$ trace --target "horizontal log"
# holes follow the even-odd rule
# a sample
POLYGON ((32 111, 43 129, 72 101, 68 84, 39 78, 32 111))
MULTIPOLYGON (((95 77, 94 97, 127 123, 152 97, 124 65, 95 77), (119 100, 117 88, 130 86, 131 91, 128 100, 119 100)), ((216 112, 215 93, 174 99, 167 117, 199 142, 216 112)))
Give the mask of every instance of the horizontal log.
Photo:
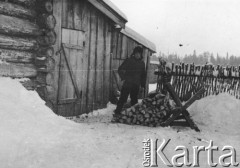
POLYGON ((21 64, 9 63, 1 62, 0 65, 0 76, 12 77, 17 78, 31 77, 35 77, 37 76, 37 72, 36 67, 32 64, 21 64))
POLYGON ((36 12, 34 10, 26 8, 23 7, 18 5, 6 2, 4 2, 0 1, 0 14, 4 14, 5 15, 17 17, 25 19, 29 19, 32 20, 36 18, 36 12))
POLYGON ((34 51, 38 49, 38 44, 36 40, 28 38, 12 37, 5 35, 0 34, 0 48, 9 49, 13 49, 27 51, 34 51))
POLYGON ((27 20, 21 19, 14 17, 4 15, 0 15, 0 33, 11 35, 22 36, 40 36, 42 33, 39 28, 36 24, 27 20))
POLYGON ((0 47, 0 59, 7 62, 24 63, 30 63, 34 61, 35 55, 34 53, 23 51, 14 50, 2 49, 0 47))
POLYGON ((37 0, 8 0, 9 2, 17 4, 28 7, 35 7, 36 3, 37 0))

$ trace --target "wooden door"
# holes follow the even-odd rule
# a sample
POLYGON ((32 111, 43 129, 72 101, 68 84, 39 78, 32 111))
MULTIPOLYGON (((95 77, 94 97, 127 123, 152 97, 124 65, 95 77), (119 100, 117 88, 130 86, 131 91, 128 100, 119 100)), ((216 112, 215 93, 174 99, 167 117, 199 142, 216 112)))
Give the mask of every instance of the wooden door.
POLYGON ((58 114, 64 116, 75 116, 81 114, 82 89, 83 83, 82 76, 87 72, 83 70, 84 47, 85 40, 84 32, 80 31, 62 28, 62 40, 60 64, 59 71, 58 104, 58 114))

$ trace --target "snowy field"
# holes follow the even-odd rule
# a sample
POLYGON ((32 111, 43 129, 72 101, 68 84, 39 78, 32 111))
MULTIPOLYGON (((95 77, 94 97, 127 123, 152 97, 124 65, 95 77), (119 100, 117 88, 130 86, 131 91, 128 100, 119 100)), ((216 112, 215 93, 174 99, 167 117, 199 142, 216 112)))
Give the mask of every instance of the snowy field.
MULTIPOLYGON (((17 80, 13 80, 9 78, 0 78, 0 150, 0 168, 138 168, 142 167, 143 155, 143 145, 142 141, 147 138, 156 138, 160 140, 170 138, 171 140, 164 152, 168 156, 172 156, 177 153, 174 149, 177 145, 183 145, 190 149, 190 154, 193 146, 208 146, 210 139, 221 148, 226 145, 231 145, 237 150, 237 161, 240 161, 240 101, 229 95, 223 94, 216 96, 211 96, 195 102, 189 109, 190 112, 197 124, 200 128, 202 132, 198 133, 188 128, 174 127, 161 128, 163 127, 153 128, 110 123, 112 112, 116 107, 109 103, 107 108, 93 112, 88 115, 83 115, 78 118, 75 117, 71 120, 55 115, 45 104, 41 99, 36 92, 26 90, 17 80)), ((200 167, 208 167, 205 152, 200 157, 200 167)), ((214 156, 214 161, 218 163, 218 158, 222 151, 218 151, 214 156)), ((165 167, 161 161, 158 166, 162 168, 165 167)), ((192 155, 190 155, 190 162, 192 159, 192 155)))

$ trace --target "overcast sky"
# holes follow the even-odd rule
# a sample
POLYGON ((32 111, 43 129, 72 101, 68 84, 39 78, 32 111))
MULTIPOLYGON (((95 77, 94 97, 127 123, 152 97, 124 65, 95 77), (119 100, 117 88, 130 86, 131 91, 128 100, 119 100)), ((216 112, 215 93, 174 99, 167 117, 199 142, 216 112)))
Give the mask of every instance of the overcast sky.
POLYGON ((206 51, 213 52, 214 54, 219 53, 220 55, 224 55, 228 52, 235 55, 240 56, 240 0, 147 0, 110 0, 127 15, 128 19, 127 25, 151 41, 155 43, 158 52, 171 53, 175 52, 181 55, 192 53, 195 48, 198 54, 206 51), (183 44, 183 46, 179 48, 179 44, 183 44))

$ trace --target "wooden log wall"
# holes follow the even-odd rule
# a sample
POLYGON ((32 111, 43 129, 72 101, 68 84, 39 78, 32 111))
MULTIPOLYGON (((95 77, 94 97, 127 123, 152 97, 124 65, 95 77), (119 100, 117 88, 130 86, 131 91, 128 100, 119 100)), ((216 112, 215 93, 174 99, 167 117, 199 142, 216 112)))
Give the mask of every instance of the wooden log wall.
MULTIPOLYGON (((179 65, 172 64, 173 77, 171 82, 176 92, 180 97, 181 100, 184 101, 188 100, 200 87, 205 87, 206 91, 202 97, 210 95, 217 95, 224 92, 228 93, 234 96, 238 99, 240 99, 240 67, 229 66, 225 67, 218 65, 219 66, 207 65, 197 66, 193 64, 186 64, 182 63, 179 65)), ((158 86, 161 87, 163 86, 158 86)))
POLYGON ((53 1, 51 0, 37 0, 36 3, 36 8, 37 18, 36 22, 40 28, 41 30, 41 35, 37 37, 39 38, 37 39, 38 45, 39 47, 37 51, 35 60, 35 64, 38 70, 38 73, 36 81, 38 85, 38 86, 37 90, 40 96, 46 101, 48 106, 53 107, 55 103, 55 92, 56 92, 54 84, 54 69, 56 65, 55 62, 54 55, 57 51, 54 50, 53 46, 56 42, 57 35, 54 29, 56 25, 56 20, 53 14, 53 1))
POLYGON ((36 56, 36 52, 38 48, 37 38, 41 35, 40 29, 36 22, 37 15, 35 9, 35 0, 13 0, 5 1, 1 0, 0 3, 0 56, 0 76, 4 76, 16 78, 21 78, 25 77, 29 78, 33 78, 37 76, 37 70, 34 64, 34 61, 36 56))
POLYGON ((145 96, 148 92, 148 88, 149 78, 148 79, 149 74, 148 69, 149 71, 149 63, 151 54, 152 54, 150 50, 136 41, 128 37, 124 34, 116 30, 113 32, 112 39, 112 70, 114 74, 112 76, 112 86, 111 93, 113 94, 117 93, 115 91, 122 87, 123 82, 121 80, 118 74, 118 68, 123 62, 126 59, 131 55, 133 51, 136 46, 142 46, 144 50, 143 51, 143 60, 145 63, 147 76, 146 83, 146 88, 145 93, 144 93, 138 97, 141 98, 145 96))
POLYGON ((87 113, 97 109, 106 107, 109 100, 109 94, 111 83, 110 77, 111 73, 111 44, 112 30, 114 23, 106 16, 89 3, 87 1, 71 0, 63 0, 62 5, 62 20, 61 27, 63 28, 76 30, 85 32, 83 64, 82 71, 84 72, 81 78, 82 99, 81 104, 81 113, 87 113))

